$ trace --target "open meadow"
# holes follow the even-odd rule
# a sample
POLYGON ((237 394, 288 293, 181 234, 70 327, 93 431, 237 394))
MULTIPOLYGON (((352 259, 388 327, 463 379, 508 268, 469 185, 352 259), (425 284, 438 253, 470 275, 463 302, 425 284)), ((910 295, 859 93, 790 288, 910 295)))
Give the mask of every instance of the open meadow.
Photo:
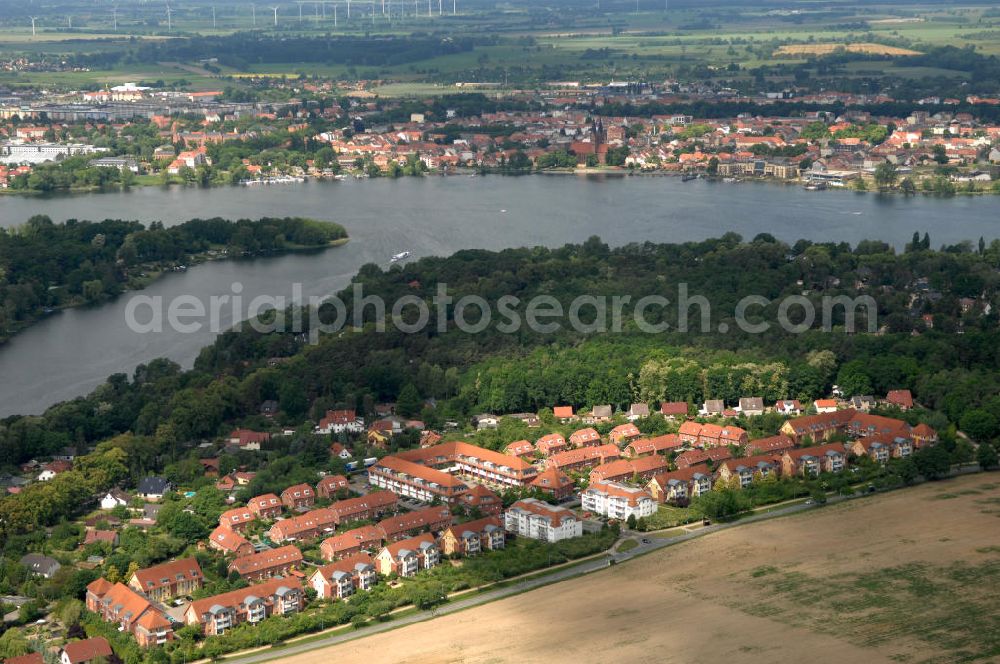
POLYGON ((283 664, 389 661, 416 664, 455 662, 596 661, 611 651, 615 662, 786 662, 837 663, 997 661, 1000 651, 1000 479, 995 475, 974 475, 839 504, 794 516, 730 529, 660 551, 610 569, 455 614, 279 661, 283 664))

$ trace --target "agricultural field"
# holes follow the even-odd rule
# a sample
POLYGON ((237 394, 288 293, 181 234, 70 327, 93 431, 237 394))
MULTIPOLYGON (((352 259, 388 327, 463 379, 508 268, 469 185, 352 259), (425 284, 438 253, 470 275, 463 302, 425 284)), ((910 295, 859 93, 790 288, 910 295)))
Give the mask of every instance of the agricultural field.
POLYGON ((594 652, 615 652, 616 661, 707 662, 811 661, 817 664, 849 662, 932 662, 995 661, 1000 654, 1000 482, 996 475, 975 475, 851 501, 795 516, 730 529, 660 551, 610 569, 455 614, 295 657, 295 663, 388 661, 432 663, 453 662, 587 661, 594 652))
POLYGON ((842 48, 847 52, 891 56, 905 56, 920 55, 922 52, 874 43, 850 43, 846 44, 828 43, 821 44, 805 44, 783 45, 773 54, 777 57, 786 56, 819 56, 831 54, 842 48))

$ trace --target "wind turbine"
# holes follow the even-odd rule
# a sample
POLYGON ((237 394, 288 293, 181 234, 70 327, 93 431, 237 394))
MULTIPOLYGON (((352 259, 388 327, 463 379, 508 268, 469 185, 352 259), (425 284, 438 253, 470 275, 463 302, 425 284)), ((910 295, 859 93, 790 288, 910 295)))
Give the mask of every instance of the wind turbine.
POLYGON ((168 30, 169 32, 172 28, 172 10, 169 5, 166 6, 166 10, 168 25, 168 30))
POLYGON ((301 23, 303 19, 302 12, 302 2, 298 0, 297 5, 298 3, 299 17, 299 22, 301 23))
POLYGON ((333 4, 334 14, 334 24, 335 30, 338 26, 337 7, 337 6, 336 2, 333 4))
POLYGON ((71 31, 72 27, 72 17, 67 15, 68 27, 71 31))
POLYGON ((38 17, 32 16, 30 18, 32 25, 32 36, 35 37, 36 35, 36 28, 35 24, 38 17))
POLYGON ((117 32, 117 6, 113 7, 113 24, 114 32, 117 32))
POLYGON ((443 0, 438 0, 439 17, 440 16, 442 15, 442 4, 443 0))
POLYGON ((216 13, 216 9, 214 5, 211 7, 212 11, 212 15, 213 29, 217 29, 216 13))
POLYGON ((346 0, 347 16, 348 21, 350 19, 351 11, 351 0, 346 0))
POLYGON ((431 4, 431 0, 427 0, 427 16, 430 17, 432 16, 431 4))
POLYGON ((256 26, 255 7, 255 6, 256 5, 251 4, 252 16, 252 25, 255 29, 256 26))
POLYGON ((271 9, 273 10, 274 14, 274 25, 276 28, 278 24, 277 21, 277 17, 279 6, 272 6, 271 9))
POLYGON ((457 0, 453 0, 453 15, 457 15, 457 0))

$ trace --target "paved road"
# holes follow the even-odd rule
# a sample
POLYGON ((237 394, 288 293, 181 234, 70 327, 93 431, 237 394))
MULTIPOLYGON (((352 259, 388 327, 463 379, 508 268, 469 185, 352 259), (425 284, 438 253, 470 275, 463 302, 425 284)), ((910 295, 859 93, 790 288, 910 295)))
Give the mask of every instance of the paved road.
MULTIPOLYGON (((692 531, 685 531, 673 537, 663 538, 650 537, 648 533, 624 532, 623 536, 634 537, 639 544, 628 552, 608 554, 566 568, 558 569, 548 574, 524 580, 502 588, 444 604, 432 612, 423 612, 412 614, 383 623, 378 623, 355 630, 305 642, 226 659, 228 664, 254 664, 281 657, 290 657, 300 653, 336 645, 344 642, 431 619, 514 595, 545 585, 607 568, 613 563, 619 564, 646 553, 693 539, 723 529, 811 509, 816 506, 801 503, 746 517, 732 523, 715 524, 692 531), (648 544, 642 544, 642 538, 648 538, 648 544)), ((831 498, 830 502, 836 502, 841 499, 831 498)))
MULTIPOLYGON (((293 656, 297 654, 339 644, 351 640, 379 633, 402 626, 421 622, 507 597, 549 584, 607 568, 612 564, 620 564, 638 556, 722 530, 817 508, 815 504, 798 503, 746 516, 734 522, 718 523, 693 530, 678 529, 678 534, 670 537, 655 537, 648 533, 623 531, 622 538, 634 538, 639 545, 624 553, 609 553, 570 567, 555 570, 550 573, 513 583, 509 586, 447 603, 430 612, 415 613, 383 623, 377 623, 363 628, 279 648, 263 650, 249 655, 226 658, 227 664, 254 664, 273 659, 293 656)), ((977 465, 969 464, 952 470, 951 476, 980 472, 977 465)), ((850 496, 830 496, 827 504, 833 504, 869 495, 860 492, 850 496)))

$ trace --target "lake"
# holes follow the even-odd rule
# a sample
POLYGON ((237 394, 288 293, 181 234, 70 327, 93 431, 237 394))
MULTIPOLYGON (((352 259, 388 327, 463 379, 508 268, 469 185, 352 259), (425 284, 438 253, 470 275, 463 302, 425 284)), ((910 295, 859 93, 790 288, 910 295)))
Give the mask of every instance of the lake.
MULTIPOLYGON (((34 214, 48 214, 53 220, 118 218, 176 223, 195 217, 255 218, 262 216, 303 216, 334 220, 346 226, 351 242, 322 252, 245 261, 218 261, 166 276, 141 293, 165 300, 188 293, 204 301, 211 296, 230 294, 234 283, 240 283, 245 301, 258 294, 291 297, 293 283, 300 283, 304 297, 326 295, 343 288, 362 265, 373 262, 386 266, 391 255, 408 250, 417 258, 471 248, 497 249, 533 245, 557 246, 597 235, 613 245, 644 241, 677 242, 700 240, 734 230, 748 240, 762 231, 789 242, 802 238, 819 241, 883 240, 901 248, 916 231, 930 233, 932 245, 1000 237, 1000 197, 912 198, 835 191, 807 192, 798 187, 759 183, 683 182, 679 178, 553 175, 512 178, 460 176, 347 181, 204 189, 147 187, 125 192, 31 198, 0 196, 0 227, 18 225, 34 214)), ((125 325, 125 310, 132 293, 100 306, 56 312, 0 348, 0 415, 40 412, 53 403, 87 393, 113 372, 131 372, 137 365, 163 355, 189 368, 200 349, 212 341, 212 331, 136 334, 125 325)), ((224 308, 221 321, 227 326, 235 322, 224 308)))

